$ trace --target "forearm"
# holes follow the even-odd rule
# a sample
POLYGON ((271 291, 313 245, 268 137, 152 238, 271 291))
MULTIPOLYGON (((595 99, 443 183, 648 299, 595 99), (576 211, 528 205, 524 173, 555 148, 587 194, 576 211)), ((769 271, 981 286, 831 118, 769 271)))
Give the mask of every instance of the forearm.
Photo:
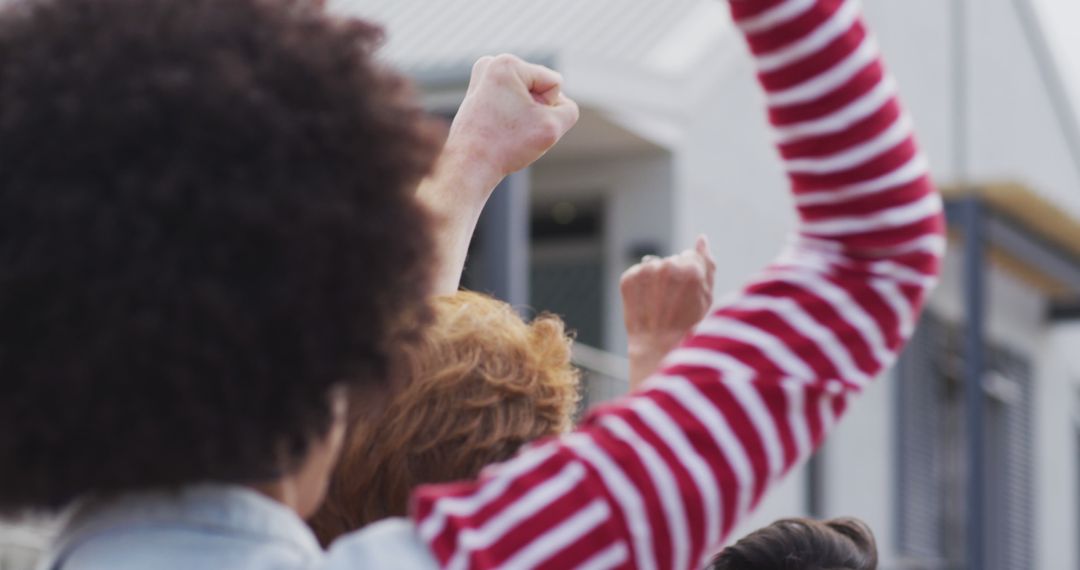
POLYGON ((487 158, 456 147, 451 139, 439 160, 434 173, 422 182, 417 193, 418 198, 436 217, 436 267, 432 291, 434 296, 454 294, 459 287, 471 240, 484 207, 501 178, 501 174, 488 166, 491 161, 487 158))

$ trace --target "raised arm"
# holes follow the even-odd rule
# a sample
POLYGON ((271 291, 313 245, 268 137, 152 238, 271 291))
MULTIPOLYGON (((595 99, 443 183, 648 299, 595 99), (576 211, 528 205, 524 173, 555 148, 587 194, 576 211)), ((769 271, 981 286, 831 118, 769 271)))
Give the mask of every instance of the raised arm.
POLYGON ((912 135, 910 122, 897 102, 895 85, 884 71, 875 45, 862 24, 856 0, 731 0, 732 11, 755 56, 782 155, 802 220, 794 246, 729 304, 713 312, 668 359, 663 372, 647 381, 643 391, 592 413, 578 432, 533 446, 512 461, 488 469, 478 482, 421 489, 414 508, 420 535, 446 567, 655 568, 694 569, 756 505, 768 488, 813 451, 863 386, 890 365, 912 329, 927 292, 935 280, 943 247, 941 206, 912 135))
POLYGON ((417 196, 441 221, 437 234, 437 264, 433 295, 453 294, 458 289, 470 242, 484 206, 494 189, 505 176, 523 169, 545 154, 578 121, 578 106, 562 92, 562 76, 546 67, 528 63, 510 55, 480 58, 474 66, 467 94, 453 122, 446 145, 433 174, 421 184, 417 196))

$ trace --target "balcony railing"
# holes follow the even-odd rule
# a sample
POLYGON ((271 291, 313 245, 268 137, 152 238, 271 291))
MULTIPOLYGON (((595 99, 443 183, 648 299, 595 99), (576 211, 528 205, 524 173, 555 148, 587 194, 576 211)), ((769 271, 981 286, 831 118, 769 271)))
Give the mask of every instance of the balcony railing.
POLYGON ((629 363, 626 358, 579 343, 574 344, 572 361, 582 372, 582 410, 587 409, 596 404, 618 398, 628 393, 629 389, 629 363))

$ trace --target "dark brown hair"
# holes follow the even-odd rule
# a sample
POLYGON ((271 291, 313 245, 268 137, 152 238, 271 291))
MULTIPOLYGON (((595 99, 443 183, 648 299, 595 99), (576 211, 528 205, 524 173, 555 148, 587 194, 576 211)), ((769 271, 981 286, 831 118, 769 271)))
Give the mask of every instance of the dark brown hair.
POLYGON ((806 519, 784 519, 756 531, 723 550, 711 563, 710 570, 877 570, 878 557, 875 539, 871 530, 866 524, 856 518, 838 518, 825 521, 806 519))
POLYGON ((386 389, 384 367, 402 322, 421 323, 428 289, 431 242, 428 217, 414 197, 415 184, 430 170, 443 134, 416 105, 404 80, 373 62, 381 32, 366 23, 331 19, 309 2, 290 0, 23 0, 5 3, 0 15, 0 466, 0 511, 59 507, 81 495, 175 486, 204 481, 254 483, 289 471, 331 424, 328 393, 339 384, 373 396, 386 389))
POLYGON ((406 515, 409 494, 416 485, 474 478, 488 464, 509 459, 525 443, 568 430, 578 399, 579 373, 570 364, 570 341, 559 318, 545 314, 527 325, 509 305, 481 294, 463 292, 434 300, 435 321, 418 343, 403 350, 396 374, 403 386, 381 413, 364 415, 353 420, 348 441, 321 511, 309 521, 324 545, 343 533, 386 517, 406 515))

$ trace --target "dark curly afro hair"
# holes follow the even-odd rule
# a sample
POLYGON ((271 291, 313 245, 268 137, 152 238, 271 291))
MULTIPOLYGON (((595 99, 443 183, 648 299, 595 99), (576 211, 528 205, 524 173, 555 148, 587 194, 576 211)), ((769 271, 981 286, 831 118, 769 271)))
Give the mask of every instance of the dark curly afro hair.
POLYGON ((200 481, 259 482, 292 468, 331 423, 328 394, 339 385, 376 397, 387 388, 382 372, 392 346, 425 321, 432 223, 414 197, 415 184, 431 169, 444 130, 417 107, 405 81, 372 61, 381 32, 359 21, 335 21, 307 2, 281 0, 19 0, 0 11, 0 512, 58 508, 81 496, 177 486, 200 481))

